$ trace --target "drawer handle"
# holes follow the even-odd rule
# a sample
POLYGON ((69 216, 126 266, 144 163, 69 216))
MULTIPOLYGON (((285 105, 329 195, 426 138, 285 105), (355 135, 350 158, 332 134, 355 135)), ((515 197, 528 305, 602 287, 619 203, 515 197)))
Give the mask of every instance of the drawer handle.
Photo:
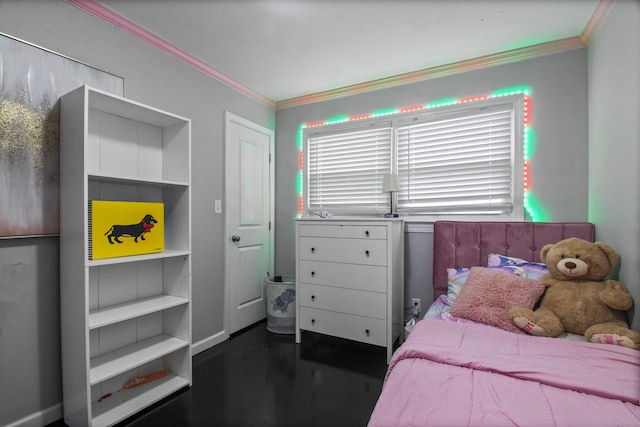
POLYGON ((311 277, 315 277, 315 273, 313 270, 311 273, 311 277))
POLYGON ((367 250, 366 249, 365 254, 368 258, 370 256, 370 252, 371 251, 367 250))
POLYGON ((369 237, 370 234, 368 230, 366 230, 365 233, 366 237, 369 237))
POLYGON ((311 298, 312 301, 315 301, 315 295, 312 295, 311 298))
POLYGON ((371 330, 367 329, 365 331, 367 337, 371 336, 370 335, 370 331, 371 330))
POLYGON ((311 319, 311 324, 314 325, 315 323, 315 319, 311 319))
POLYGON ((314 253, 315 252, 315 248, 313 246, 311 249, 311 253, 314 253))

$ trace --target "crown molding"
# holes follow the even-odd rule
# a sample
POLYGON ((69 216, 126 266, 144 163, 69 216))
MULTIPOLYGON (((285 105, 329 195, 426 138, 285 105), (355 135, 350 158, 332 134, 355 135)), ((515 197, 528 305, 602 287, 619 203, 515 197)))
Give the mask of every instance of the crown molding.
POLYGON ((580 36, 540 44, 500 53, 403 74, 382 79, 289 99, 276 102, 276 110, 290 108, 323 101, 330 100, 367 92, 435 78, 523 60, 530 59, 540 56, 587 47, 613 7, 615 0, 600 0, 580 36))
POLYGON ((179 48, 113 11, 98 3, 92 0, 64 0, 68 3, 120 29, 177 59, 197 70, 215 79, 241 93, 271 108, 275 107, 274 101, 258 93, 229 77, 214 67, 196 58, 179 48))
POLYGON ((588 46, 610 11, 614 4, 616 0, 600 0, 595 10, 580 36, 586 46, 588 46))
POLYGON ((441 66, 421 70, 363 83, 276 102, 276 110, 294 107, 363 93, 431 79, 509 63, 517 62, 541 56, 582 48, 586 46, 579 36, 565 39, 534 45, 495 54, 457 62, 441 66))
POLYGON ((93 0, 64 0, 68 3, 126 32, 245 95, 269 107, 280 110, 330 100, 397 86, 494 66, 511 63, 542 56, 587 47, 613 6, 616 0, 600 0, 593 14, 580 36, 534 45, 499 53, 407 73, 367 82, 279 101, 274 101, 241 84, 210 65, 198 59, 131 21, 93 0))

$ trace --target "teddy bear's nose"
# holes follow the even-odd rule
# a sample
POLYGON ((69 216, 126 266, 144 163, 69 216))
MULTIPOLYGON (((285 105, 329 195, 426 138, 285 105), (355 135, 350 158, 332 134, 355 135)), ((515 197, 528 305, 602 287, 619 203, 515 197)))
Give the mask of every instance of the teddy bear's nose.
POLYGON ((578 266, 573 262, 567 262, 564 264, 566 268, 570 269, 574 269, 578 266))

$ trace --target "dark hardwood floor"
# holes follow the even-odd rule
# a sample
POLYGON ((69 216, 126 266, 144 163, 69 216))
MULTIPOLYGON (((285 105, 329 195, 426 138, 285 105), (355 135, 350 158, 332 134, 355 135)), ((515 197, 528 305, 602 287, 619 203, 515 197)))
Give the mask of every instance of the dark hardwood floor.
MULTIPOLYGON (((381 390, 387 366, 385 348, 378 347, 311 333, 303 332, 301 345, 296 345, 294 335, 281 335, 267 332, 265 320, 236 334, 227 341, 196 355, 193 360, 193 386, 175 394, 120 424, 127 427, 201 426, 366 426, 381 390)), ((65 426, 62 421, 49 427, 65 426)))

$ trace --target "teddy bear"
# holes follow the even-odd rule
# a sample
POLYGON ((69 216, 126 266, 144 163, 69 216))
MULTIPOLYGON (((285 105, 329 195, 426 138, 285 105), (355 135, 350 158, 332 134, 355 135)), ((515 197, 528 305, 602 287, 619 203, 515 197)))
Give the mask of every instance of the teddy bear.
POLYGON ((577 238, 570 238, 543 247, 540 254, 542 262, 548 267, 549 273, 540 279, 544 284, 546 289, 538 308, 534 311, 524 307, 512 307, 509 311, 509 316, 514 324, 532 336, 558 337, 565 332, 586 336, 587 341, 619 345, 640 350, 640 334, 630 329, 624 312, 633 306, 633 300, 627 289, 616 280, 605 280, 611 269, 618 261, 618 254, 607 244, 600 242, 590 242, 577 238))

